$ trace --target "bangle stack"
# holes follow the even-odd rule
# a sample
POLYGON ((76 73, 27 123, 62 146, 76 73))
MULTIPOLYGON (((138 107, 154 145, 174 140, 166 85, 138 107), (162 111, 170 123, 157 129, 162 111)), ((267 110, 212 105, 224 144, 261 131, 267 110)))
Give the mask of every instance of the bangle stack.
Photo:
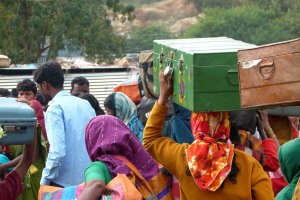
POLYGON ((276 136, 273 131, 271 127, 267 127, 266 129, 265 127, 265 131, 269 139, 270 138, 276 139, 276 136))

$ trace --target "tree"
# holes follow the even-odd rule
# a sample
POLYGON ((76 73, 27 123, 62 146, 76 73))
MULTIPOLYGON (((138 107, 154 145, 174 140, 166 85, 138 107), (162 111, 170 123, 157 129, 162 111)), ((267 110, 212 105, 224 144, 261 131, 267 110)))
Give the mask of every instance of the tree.
POLYGON ((198 10, 202 11, 207 8, 219 7, 220 8, 230 8, 241 5, 243 1, 244 0, 188 0, 192 2, 193 2, 195 6, 196 6, 198 10))
POLYGON ((125 51, 128 53, 137 53, 143 50, 148 50, 153 49, 153 40, 158 39, 170 39, 175 38, 175 35, 171 34, 165 26, 161 25, 148 25, 150 26, 140 27, 133 27, 128 36, 127 43, 125 51))
MULTIPOLYGON (((226 36, 232 38, 259 45, 269 43, 281 41, 291 39, 298 37, 297 30, 293 31, 293 27, 285 26, 284 30, 282 26, 284 21, 288 20, 285 18, 278 18, 277 13, 273 10, 268 10, 254 6, 245 6, 241 7, 237 7, 229 9, 217 8, 212 8, 204 10, 206 17, 200 21, 195 25, 189 29, 185 32, 185 37, 205 37, 226 36)), ((299 17, 293 21, 299 21, 299 17)))
POLYGON ((283 15, 291 10, 293 10, 297 9, 299 13, 299 7, 297 7, 297 5, 299 6, 299 0, 246 0, 250 5, 254 5, 264 9, 271 10, 275 11, 278 16, 279 16, 283 15))
POLYGON ((288 38, 295 38, 300 36, 300 1, 298 0, 247 0, 250 5, 254 5, 264 9, 267 10, 272 10, 276 13, 276 17, 274 20, 275 24, 279 26, 283 31, 284 29, 285 34, 289 36, 288 38))
POLYGON ((163 1, 161 0, 121 0, 121 3, 125 5, 132 5, 137 8, 142 6, 144 5, 148 6, 147 5, 158 2, 163 1))
POLYGON ((67 48, 70 49, 84 49, 84 54, 91 58, 97 58, 101 61, 111 58, 112 54, 118 54, 122 53, 126 41, 117 33, 115 33, 108 18, 108 12, 110 10, 116 20, 133 20, 133 15, 134 7, 130 6, 123 6, 119 0, 78 0, 74 1, 68 0, 18 0, 18 1, 4 0, 0 1, 0 52, 7 55, 12 59, 13 63, 29 63, 36 62, 43 52, 47 52, 48 58, 55 58, 59 50, 67 48))

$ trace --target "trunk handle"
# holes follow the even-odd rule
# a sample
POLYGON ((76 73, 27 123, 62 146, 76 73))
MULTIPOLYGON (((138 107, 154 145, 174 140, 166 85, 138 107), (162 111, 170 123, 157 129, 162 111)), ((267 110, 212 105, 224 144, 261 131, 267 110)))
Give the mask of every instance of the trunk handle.
POLYGON ((269 59, 262 59, 262 60, 259 65, 260 65, 259 68, 259 72, 260 76, 263 80, 267 80, 272 78, 274 76, 275 72, 275 65, 273 59, 267 58, 269 59), (267 76, 264 74, 268 74, 267 76), (268 69, 272 68, 271 69, 271 70, 268 69))
POLYGON ((163 60, 164 54, 165 53, 161 52, 159 58, 160 65, 161 64, 163 64, 163 60))
POLYGON ((236 81, 234 81, 234 79, 232 75, 235 74, 239 73, 238 72, 237 67, 236 69, 234 68, 230 68, 230 65, 229 68, 227 71, 227 80, 230 84, 234 86, 238 86, 239 84, 239 82, 238 77, 236 81))

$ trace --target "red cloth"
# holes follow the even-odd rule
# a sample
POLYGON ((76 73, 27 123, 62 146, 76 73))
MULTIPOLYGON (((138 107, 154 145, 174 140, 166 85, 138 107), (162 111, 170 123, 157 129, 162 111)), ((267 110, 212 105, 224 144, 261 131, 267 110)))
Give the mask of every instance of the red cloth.
POLYGON ((299 137, 299 133, 297 129, 293 126, 292 127, 293 135, 293 139, 298 138, 299 137))
POLYGON ((284 187, 288 185, 287 181, 285 180, 284 176, 281 171, 280 168, 277 171, 273 172, 269 172, 269 175, 272 183, 272 187, 274 194, 275 197, 284 187))
POLYGON ((39 101, 35 100, 31 100, 31 101, 33 104, 33 109, 34 109, 37 120, 40 125, 42 129, 42 133, 44 138, 46 142, 47 151, 49 151, 49 144, 48 140, 45 126, 45 122, 43 108, 39 101))
POLYGON ((171 191, 175 200, 180 200, 180 186, 178 180, 174 175, 172 178, 172 186, 171 191))
POLYGON ((190 144, 186 150, 186 157, 188 162, 188 166, 193 177, 198 187, 204 190, 208 190, 213 191, 217 190, 221 185, 230 172, 234 153, 233 152, 233 145, 227 143, 229 137, 230 131, 230 125, 228 112, 211 112, 209 113, 192 113, 191 120, 191 127, 195 140, 192 144, 190 144))
POLYGON ((13 171, 7 175, 1 183, 0 181, 0 200, 14 200, 21 194, 23 190, 22 181, 17 172, 13 171))
POLYGON ((261 163, 265 171, 269 171, 273 172, 277 170, 278 170, 279 166, 276 143, 275 143, 274 139, 268 138, 266 139, 264 139, 261 144, 262 148, 262 152, 258 151, 254 151, 248 147, 245 146, 240 143, 235 143, 235 149, 237 149, 245 152, 254 158, 259 162, 261 163), (263 152, 263 156, 262 154, 263 152))
POLYGON ((274 139, 272 139, 268 138, 268 139, 263 140, 263 147, 265 156, 264 157, 264 169, 267 171, 269 171, 269 175, 272 183, 272 188, 275 196, 286 186, 288 185, 280 169, 280 167, 278 159, 278 151, 274 139))
POLYGON ((275 141, 276 140, 269 138, 262 140, 262 147, 264 152, 263 167, 265 171, 269 171, 273 172, 277 170, 278 170, 279 166, 280 167, 278 159, 278 152, 275 141))
POLYGON ((275 196, 286 186, 288 185, 280 169, 280 165, 279 164, 277 150, 276 145, 274 139, 266 139, 263 141, 268 140, 271 142, 266 141, 266 144, 262 144, 264 145, 265 158, 264 159, 265 166, 264 169, 268 171, 269 171, 269 175, 272 183, 272 188, 275 196))

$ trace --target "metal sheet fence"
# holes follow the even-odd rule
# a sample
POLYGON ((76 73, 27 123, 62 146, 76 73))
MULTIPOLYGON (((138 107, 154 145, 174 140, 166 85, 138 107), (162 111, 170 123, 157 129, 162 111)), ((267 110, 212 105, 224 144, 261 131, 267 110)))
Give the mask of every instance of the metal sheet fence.
MULTIPOLYGON (((113 88, 119 84, 123 81, 129 78, 132 74, 131 70, 123 69, 125 70, 107 71, 100 72, 95 71, 86 73, 82 70, 78 73, 74 73, 66 72, 65 75, 64 90, 70 91, 71 87, 71 83, 72 79, 78 76, 82 76, 88 79, 90 83, 90 93, 94 95, 98 100, 103 109, 103 101, 109 94, 113 92, 113 88)), ((33 77, 32 72, 31 74, 17 75, 7 75, 7 72, 4 76, 0 71, 0 88, 6 88, 10 90, 13 88, 15 88, 18 82, 26 78, 32 79, 33 77)))

